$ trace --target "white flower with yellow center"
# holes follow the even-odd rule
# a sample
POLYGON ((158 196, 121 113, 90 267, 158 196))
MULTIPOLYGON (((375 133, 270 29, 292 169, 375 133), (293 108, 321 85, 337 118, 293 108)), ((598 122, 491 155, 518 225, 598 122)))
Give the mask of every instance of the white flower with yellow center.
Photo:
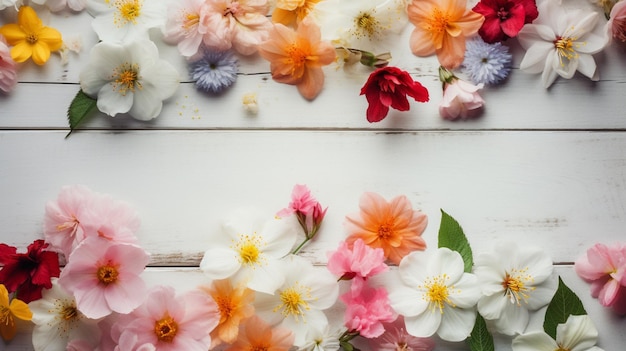
POLYGON ((164 60, 159 59, 159 55, 156 45, 148 40, 140 40, 122 45, 113 43, 101 42, 95 45, 91 51, 89 64, 82 70, 79 76, 81 87, 85 94, 97 99, 97 106, 100 111, 114 117, 119 113, 128 113, 136 119, 149 120, 158 116, 162 108, 162 101, 173 95, 179 84, 179 73, 171 64, 164 60))
POLYGON ((558 76, 568 79, 572 78, 577 70, 584 75, 593 80, 599 80, 596 68, 596 64, 592 55, 601 51, 607 43, 607 36, 594 33, 599 17, 598 12, 579 9, 565 9, 559 0, 547 0, 538 5, 539 16, 530 24, 525 25, 518 35, 519 42, 527 51, 520 65, 520 69, 529 73, 542 73, 542 80, 545 87, 549 87, 558 76))
POLYGON ((549 279, 553 270, 553 263, 549 256, 540 248, 524 247, 519 248, 515 243, 498 243, 492 252, 479 254, 476 258, 474 272, 477 277, 484 296, 478 301, 478 310, 485 319, 493 320, 495 326, 500 333, 511 335, 522 332, 526 329, 529 319, 529 311, 534 311, 549 303, 556 289, 554 280, 549 279))
POLYGON ((284 282, 273 295, 265 294, 257 294, 254 302, 257 314, 271 324, 278 324, 293 331, 295 335, 294 346, 301 347, 307 344, 307 332, 313 328, 323 330, 328 324, 327 318, 323 311, 334 305, 338 296, 338 285, 335 277, 327 270, 322 267, 316 268, 307 260, 299 256, 292 255, 283 259, 280 266, 284 277, 284 282))
POLYGON ((43 290, 41 299, 32 302, 28 305, 33 314, 32 321, 35 325, 33 329, 32 336, 34 351, 65 350, 67 345, 70 340, 81 339, 93 346, 97 345, 100 339, 100 330, 97 324, 99 320, 88 319, 77 309, 74 297, 65 291, 58 283, 58 278, 52 278, 53 288, 43 290))
POLYGON ((280 268, 280 258, 287 256, 293 247, 300 229, 296 220, 292 218, 277 219, 271 216, 266 216, 251 209, 241 209, 230 216, 225 222, 222 229, 210 237, 210 247, 205 253, 200 265, 201 270, 212 280, 230 278, 237 283, 241 283, 253 290, 271 294, 285 281, 280 268))
POLYGON ((408 22, 404 0, 326 0, 318 3, 314 9, 313 13, 321 28, 323 38, 332 42, 336 46, 346 47, 369 51, 389 51, 386 40, 391 33, 400 33, 408 22))
POLYGON ((512 351, 604 351, 596 345, 598 337, 598 331, 588 315, 570 315, 564 324, 558 324, 556 331, 556 340, 551 337, 543 331, 536 331, 517 336, 512 343, 512 351))
POLYGON ((465 273, 463 260, 458 252, 445 248, 439 248, 435 250, 417 251, 404 257, 400 263, 397 271, 391 271, 372 278, 374 284, 384 286, 388 289, 390 303, 392 308, 405 319, 406 331, 410 334, 417 337, 429 337, 436 333, 444 340, 451 341, 461 341, 467 338, 473 328, 476 317, 476 311, 475 306, 481 295, 476 276, 470 273, 465 273))
POLYGON ((165 10, 165 1, 149 0, 92 0, 89 6, 95 16, 92 22, 92 26, 101 41, 122 42, 133 41, 139 39, 148 39, 148 33, 149 29, 164 26, 166 17, 165 10))

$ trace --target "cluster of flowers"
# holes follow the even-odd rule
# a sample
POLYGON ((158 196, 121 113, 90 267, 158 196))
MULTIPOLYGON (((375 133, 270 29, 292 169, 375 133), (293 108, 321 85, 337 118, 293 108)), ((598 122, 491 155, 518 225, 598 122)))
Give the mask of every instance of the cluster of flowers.
MULTIPOLYGON (((605 30, 597 30, 601 25, 599 11, 564 8, 558 0, 543 0, 537 5, 535 0, 481 0, 470 10, 465 0, 377 0, 355 1, 331 0, 277 0, 271 13, 268 0, 194 0, 172 1, 114 0, 30 0, 31 4, 44 5, 51 11, 60 11, 67 7, 74 11, 88 10, 94 17, 93 28, 101 41, 91 50, 89 66, 83 68, 80 78, 82 92, 97 100, 98 109, 107 114, 128 113, 137 119, 148 120, 160 115, 163 100, 172 95, 179 84, 179 74, 168 62, 157 59, 158 51, 148 34, 151 29, 159 29, 165 42, 177 45, 180 54, 188 59, 190 75, 200 89, 213 93, 221 91, 236 81, 238 71, 236 54, 247 56, 257 53, 268 61, 273 79, 278 82, 295 85, 306 99, 313 100, 324 86, 324 66, 335 62, 344 67, 360 62, 374 69, 361 91, 367 98, 369 105, 366 114, 370 123, 384 119, 390 107, 404 112, 410 108, 407 95, 420 102, 429 101, 428 91, 405 71, 395 67, 386 67, 392 56, 387 52, 377 55, 371 52, 388 50, 389 36, 400 32, 410 22, 414 27, 408 44, 413 54, 421 57, 435 54, 441 66, 439 75, 445 89, 440 105, 440 116, 449 119, 464 118, 479 115, 485 102, 477 92, 484 86, 501 83, 511 71, 511 56, 504 42, 515 37, 526 51, 519 68, 530 73, 542 73, 543 84, 548 88, 558 76, 569 79, 578 71, 596 81, 599 77, 592 55, 601 51, 615 38, 626 41, 626 4, 605 0, 599 2, 608 19, 605 30), (460 79, 453 71, 458 69, 473 82, 460 79)), ((43 64, 54 51, 62 49, 63 42, 58 31, 44 25, 30 6, 21 6, 17 24, 3 25, 0 31, 0 90, 8 92, 17 81, 16 64, 32 56, 34 63, 43 64)), ((3 0, 0 9, 18 7, 26 0, 3 0)))
MULTIPOLYGON (((600 350, 594 346, 599 334, 587 315, 568 315, 556 329, 555 336, 526 330, 530 314, 556 298, 552 261, 544 251, 508 243, 497 244, 492 252, 479 254, 473 262, 471 250, 461 230, 448 229, 458 223, 443 211, 438 248, 428 250, 421 235, 427 224, 427 215, 413 209, 405 195, 388 201, 376 193, 365 193, 359 202, 360 212, 346 217, 345 228, 348 235, 335 251, 328 253, 327 269, 314 266, 296 253, 318 233, 326 212, 305 185, 295 185, 289 206, 270 217, 250 209, 241 209, 225 220, 222 229, 211 236, 211 246, 205 253, 199 267, 211 281, 190 291, 177 293, 173 287, 161 285, 148 289, 141 277, 150 257, 138 244, 134 234, 140 225, 136 213, 126 204, 80 186, 64 187, 56 200, 47 203, 44 225, 44 239, 33 242, 26 253, 18 253, 16 248, 0 243, 0 335, 8 341, 17 333, 15 319, 32 320, 34 326, 32 340, 35 350, 133 350, 204 350, 218 348, 228 350, 352 350, 360 347, 377 350, 433 350, 435 343, 431 336, 454 342, 465 340, 486 320, 492 330, 513 337, 512 350, 600 350), (330 307, 343 310, 344 325, 334 325, 325 314, 330 307), (66 266, 60 271, 58 253, 66 257, 66 266)), ((602 303, 623 299, 624 246, 609 249, 598 244, 576 266, 578 272, 594 281, 594 297, 600 294, 602 303)), ((477 334, 490 334, 486 329, 477 334)))

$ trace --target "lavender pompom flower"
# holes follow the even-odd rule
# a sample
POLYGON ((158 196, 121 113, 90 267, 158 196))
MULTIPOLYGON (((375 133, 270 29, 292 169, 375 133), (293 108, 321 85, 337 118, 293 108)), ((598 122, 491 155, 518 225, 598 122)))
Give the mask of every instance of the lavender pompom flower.
POLYGON ((201 58, 191 63, 189 69, 191 79, 195 81, 195 84, 198 89, 206 92, 219 93, 230 86, 236 81, 238 69, 237 60, 231 51, 214 51, 204 48, 201 58))
POLYGON ((464 71, 469 77, 474 84, 496 84, 501 82, 510 74, 511 66, 512 56, 509 52, 508 47, 499 43, 489 44, 483 41, 479 36, 466 43, 466 47, 465 58, 463 63, 464 71))

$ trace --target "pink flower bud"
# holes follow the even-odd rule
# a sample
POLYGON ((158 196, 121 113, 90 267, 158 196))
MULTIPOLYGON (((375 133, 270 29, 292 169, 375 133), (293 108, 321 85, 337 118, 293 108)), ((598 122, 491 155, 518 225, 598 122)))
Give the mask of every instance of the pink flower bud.
POLYGON ((474 85, 461 79, 455 79, 450 83, 445 83, 443 98, 439 107, 439 113, 443 118, 453 120, 459 118, 468 118, 475 117, 480 114, 484 105, 484 101, 477 91, 482 88, 483 84, 474 85))

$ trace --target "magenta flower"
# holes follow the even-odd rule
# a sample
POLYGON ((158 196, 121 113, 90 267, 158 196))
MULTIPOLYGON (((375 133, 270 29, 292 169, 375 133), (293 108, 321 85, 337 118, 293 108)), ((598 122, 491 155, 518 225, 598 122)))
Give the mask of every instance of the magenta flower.
POLYGON ((62 286, 75 297, 78 309, 89 318, 95 319, 103 317, 115 312, 127 314, 140 305, 144 298, 146 286, 140 276, 149 260, 149 255, 142 249, 135 245, 118 243, 99 237, 92 237, 83 241, 70 256, 68 263, 62 272, 59 281, 62 286))
POLYGON ((144 303, 131 313, 125 321, 119 337, 117 350, 138 350, 142 348, 148 349, 152 347, 159 351, 205 351, 210 349, 211 342, 210 332, 217 326, 220 319, 220 312, 217 305, 209 295, 196 291, 187 292, 182 296, 177 296, 173 287, 167 286, 159 286, 150 290, 144 303))
POLYGON ((337 250, 328 254, 329 259, 327 266, 328 270, 333 274, 340 277, 343 280, 348 280, 357 276, 360 278, 365 279, 382 272, 386 271, 388 267, 385 263, 384 249, 380 248, 373 248, 365 244, 363 240, 359 238, 354 243, 352 248, 345 242, 341 242, 337 250))
POLYGON ((368 286, 365 280, 360 278, 352 279, 350 291, 344 294, 340 298, 346 305, 346 311, 344 315, 344 323, 348 330, 352 332, 357 331, 362 336, 366 338, 374 338, 383 334, 385 330, 382 323, 390 322, 396 319, 396 315, 393 311, 389 303, 387 292, 384 287, 376 288, 368 286))
POLYGON ((484 15, 485 19, 479 31, 480 36, 485 42, 490 43, 500 42, 511 37, 516 37, 519 32, 526 23, 530 23, 538 17, 538 12, 535 0, 481 0, 472 10, 480 14, 484 15))
POLYGON ((626 246, 618 244, 610 247, 599 243, 588 249, 586 255, 578 259, 575 264, 575 270, 579 276, 591 284, 591 293, 594 298, 598 298, 599 302, 604 306, 611 307, 617 312, 621 314, 626 314, 626 246))
POLYGON ((401 315, 396 320, 390 324, 385 324, 385 333, 378 337, 370 340, 371 349, 379 351, 396 351, 400 350, 405 351, 430 351, 434 349, 435 343, 431 338, 421 338, 415 337, 407 333, 405 327, 404 319, 401 315))

